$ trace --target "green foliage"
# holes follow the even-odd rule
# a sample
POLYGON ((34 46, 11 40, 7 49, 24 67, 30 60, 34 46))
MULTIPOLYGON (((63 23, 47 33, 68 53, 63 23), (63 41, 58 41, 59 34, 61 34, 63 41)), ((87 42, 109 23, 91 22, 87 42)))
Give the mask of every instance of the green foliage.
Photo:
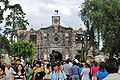
POLYGON ((82 55, 78 54, 75 56, 75 60, 76 59, 79 61, 83 60, 82 59, 82 55))
POLYGON ((31 42, 24 40, 20 41, 16 42, 18 43, 12 43, 10 47, 11 53, 11 55, 15 55, 16 57, 20 57, 29 58, 33 57, 36 50, 35 45, 31 42))
POLYGON ((120 0, 85 0, 85 3, 83 3, 81 13, 81 17, 84 22, 87 20, 89 20, 91 25, 91 27, 93 27, 94 32, 97 33, 97 37, 99 42, 100 40, 100 36, 101 36, 103 41, 105 50, 112 56, 115 54, 116 54, 120 53, 120 0))
POLYGON ((0 0, 0 4, 1 3, 4 5, 2 6, 0 5, 0 22, 1 24, 4 19, 3 16, 4 11, 7 9, 7 6, 9 2, 8 0, 0 0), (4 7, 3 10, 1 7, 4 7))
POLYGON ((10 48, 9 45, 10 47, 9 41, 5 36, 1 36, 0 39, 0 49, 3 49, 7 51, 8 52, 10 52, 10 48))
POLYGON ((5 27, 4 34, 6 35, 10 34, 11 42, 13 42, 13 37, 17 36, 17 30, 26 30, 27 29, 26 26, 30 24, 26 21, 28 20, 25 20, 25 15, 26 15, 23 11, 20 5, 18 4, 14 4, 16 5, 9 5, 8 7, 10 11, 10 14, 6 16, 8 17, 5 18, 5 27))

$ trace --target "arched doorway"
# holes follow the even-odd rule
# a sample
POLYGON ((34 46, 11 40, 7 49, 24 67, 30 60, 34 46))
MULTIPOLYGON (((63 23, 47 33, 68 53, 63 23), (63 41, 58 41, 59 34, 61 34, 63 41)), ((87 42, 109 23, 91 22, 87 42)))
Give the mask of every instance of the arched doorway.
POLYGON ((52 50, 52 53, 50 55, 50 61, 62 61, 62 54, 58 51, 52 50))

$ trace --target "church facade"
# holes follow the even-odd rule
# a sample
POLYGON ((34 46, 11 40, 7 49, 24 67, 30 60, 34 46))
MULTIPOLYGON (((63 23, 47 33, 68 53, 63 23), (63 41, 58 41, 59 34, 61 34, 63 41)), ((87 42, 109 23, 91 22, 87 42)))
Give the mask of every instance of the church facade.
POLYGON ((85 42, 85 40, 83 40, 83 35, 84 35, 86 31, 81 29, 81 28, 78 30, 73 30, 73 28, 67 27, 63 27, 65 26, 60 25, 60 16, 52 16, 52 24, 49 26, 45 28, 41 28, 38 30, 31 29, 28 31, 20 31, 19 34, 18 38, 19 40, 24 39, 31 41, 36 44, 37 49, 37 53, 39 53, 41 59, 44 60, 50 60, 50 53, 51 55, 52 51, 56 51, 61 53, 64 60, 68 58, 73 59, 78 52, 76 51, 79 50, 80 50, 82 46, 82 42, 85 42))

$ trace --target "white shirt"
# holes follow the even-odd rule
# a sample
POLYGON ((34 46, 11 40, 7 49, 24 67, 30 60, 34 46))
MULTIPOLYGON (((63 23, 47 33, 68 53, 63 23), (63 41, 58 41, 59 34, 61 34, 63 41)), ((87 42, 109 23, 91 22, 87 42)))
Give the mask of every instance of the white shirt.
POLYGON ((90 80, 89 77, 90 68, 84 68, 81 73, 82 77, 82 79, 80 80, 90 80))
POLYGON ((110 74, 105 78, 102 80, 120 80, 120 75, 116 73, 114 74, 110 74))
POLYGON ((8 79, 12 78, 12 75, 14 71, 12 67, 11 66, 9 70, 6 66, 5 70, 6 76, 8 79))

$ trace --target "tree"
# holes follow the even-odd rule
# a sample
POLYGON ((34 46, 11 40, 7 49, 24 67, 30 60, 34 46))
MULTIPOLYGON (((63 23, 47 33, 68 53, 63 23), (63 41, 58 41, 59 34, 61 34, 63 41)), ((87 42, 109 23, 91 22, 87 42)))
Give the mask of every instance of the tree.
POLYGON ((14 4, 16 5, 9 5, 8 8, 9 8, 11 12, 10 13, 5 19, 5 32, 4 30, 5 35, 11 34, 10 35, 11 42, 14 42, 14 38, 17 37, 17 30, 26 30, 27 29, 26 26, 30 24, 26 21, 28 20, 25 20, 25 15, 26 15, 23 11, 20 5, 18 4, 14 4))
POLYGON ((4 5, 3 9, 1 5, 0 8, 0 23, 2 23, 3 19, 4 21, 3 14, 4 12, 7 8, 9 1, 7 0, 0 0, 0 3, 3 3, 3 7, 4 5))
POLYGON ((1 53, 2 54, 4 50, 6 52, 4 53, 9 53, 10 49, 9 45, 10 47, 9 40, 4 36, 0 36, 0 63, 1 61, 2 57, 1 53))
POLYGON ((11 55, 13 55, 17 57, 23 57, 25 60, 25 58, 29 58, 33 57, 36 50, 35 45, 31 42, 25 40, 21 40, 21 41, 16 42, 18 43, 13 43, 10 45, 10 49, 11 55))
POLYGON ((4 51, 10 52, 10 48, 9 45, 10 47, 9 41, 5 36, 1 36, 0 39, 0 48, 6 50, 4 51))
MULTIPOLYGON (((105 49, 109 54, 110 52, 110 56, 113 56, 115 53, 118 57, 118 53, 120 53, 120 31, 119 33, 120 29, 120 14, 119 16, 120 12, 120 1, 118 0, 85 0, 85 1, 82 6, 81 15, 82 20, 85 22, 87 20, 89 20, 92 28, 93 28, 95 34, 97 34, 96 36, 98 40, 98 42, 100 41, 100 37, 102 37, 102 40, 104 45, 103 45, 105 49)), ((99 43, 98 44, 99 46, 99 43)))

